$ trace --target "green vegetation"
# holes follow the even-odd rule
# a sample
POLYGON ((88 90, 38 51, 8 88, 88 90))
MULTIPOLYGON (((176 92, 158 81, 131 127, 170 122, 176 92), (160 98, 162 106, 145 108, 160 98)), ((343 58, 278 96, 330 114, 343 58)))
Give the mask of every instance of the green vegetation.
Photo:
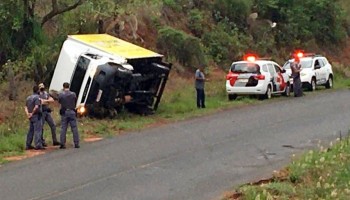
POLYGON ((277 0, 228 0, 208 1, 190 0, 192 1, 158 0, 145 1, 141 0, 130 1, 96 0, 72 0, 52 1, 46 6, 45 2, 25 0, 9 0, 0 2, 0 28, 3 32, 0 36, 0 63, 1 79, 5 78, 7 73, 3 64, 10 63, 9 67, 20 80, 29 78, 38 82, 42 81, 49 83, 61 45, 67 34, 107 32, 136 43, 156 49, 165 54, 168 59, 178 65, 182 65, 189 69, 197 65, 214 65, 226 66, 234 60, 240 59, 246 51, 253 51, 263 56, 271 56, 278 61, 284 61, 292 50, 296 48, 303 48, 310 51, 319 52, 331 50, 340 52, 339 45, 343 44, 350 32, 349 27, 350 21, 348 13, 350 9, 345 0, 334 1, 322 0, 297 0, 293 1, 277 0), (271 28, 273 22, 277 23, 277 27, 271 28), (135 37, 134 31, 140 35, 135 37), (124 29, 120 29, 123 24, 124 29))
MULTIPOLYGON (((338 141, 334 146, 331 142, 328 149, 321 146, 319 150, 311 150, 300 157, 294 159, 288 167, 280 172, 276 173, 270 182, 258 185, 245 185, 240 187, 237 192, 242 194, 239 199, 259 199, 261 200, 276 199, 348 199, 350 192, 349 188, 350 170, 349 166, 350 164, 350 148, 349 144, 350 138, 346 137, 345 140, 338 141)), ((231 197, 226 197, 227 200, 232 199, 231 197)))
POLYGON ((182 65, 189 68, 201 65, 206 65, 206 60, 202 46, 199 39, 195 37, 189 35, 182 31, 177 30, 170 27, 165 27, 159 30, 159 37, 157 43, 160 50, 161 51, 168 55, 173 55, 178 62, 182 65))

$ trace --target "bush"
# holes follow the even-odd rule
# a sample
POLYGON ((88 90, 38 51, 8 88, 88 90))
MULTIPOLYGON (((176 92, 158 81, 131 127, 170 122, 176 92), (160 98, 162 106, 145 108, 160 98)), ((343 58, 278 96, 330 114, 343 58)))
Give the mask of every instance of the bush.
POLYGON ((199 66, 206 66, 207 64, 206 58, 203 49, 200 39, 197 38, 192 36, 189 36, 185 39, 184 44, 184 48, 182 52, 181 60, 182 60, 185 66, 189 67, 196 68, 199 66))
POLYGON ((219 24, 216 28, 216 29, 203 35, 202 41, 206 48, 207 48, 208 54, 212 56, 213 60, 221 65, 225 63, 230 63, 233 61, 231 60, 239 59, 243 53, 243 46, 245 45, 240 42, 240 38, 238 32, 234 30, 229 32, 227 27, 224 26, 224 24, 219 24))
POLYGON ((253 2, 252 0, 216 0, 213 6, 214 7, 213 12, 214 17, 217 22, 219 22, 227 18, 229 22, 234 22, 238 27, 242 29, 246 27, 246 18, 250 12, 253 2))
POLYGON ((180 1, 174 0, 163 0, 163 5, 168 7, 175 11, 180 12, 182 9, 182 5, 184 5, 185 1, 181 0, 180 1))
POLYGON ((189 35, 182 31, 177 30, 170 27, 166 27, 159 30, 158 38, 157 41, 157 45, 160 50, 169 57, 173 57, 177 60, 183 65, 187 67, 198 67, 198 65, 206 65, 205 55, 201 44, 199 39, 195 37, 189 35))
POLYGON ((201 37, 203 33, 204 28, 203 27, 204 23, 203 14, 200 10, 196 9, 190 11, 189 16, 188 26, 192 33, 197 37, 201 37))
POLYGON ((278 29, 280 34, 276 35, 277 46, 285 46, 294 47, 314 39, 319 46, 341 44, 346 37, 346 28, 344 24, 346 24, 346 15, 344 15, 340 4, 337 2, 325 0, 310 0, 306 1, 300 0, 294 1, 278 1, 271 6, 264 6, 264 17, 268 17, 270 13, 274 13, 273 18, 278 24, 276 28, 278 29), (279 12, 276 11, 276 6, 279 7, 279 12))

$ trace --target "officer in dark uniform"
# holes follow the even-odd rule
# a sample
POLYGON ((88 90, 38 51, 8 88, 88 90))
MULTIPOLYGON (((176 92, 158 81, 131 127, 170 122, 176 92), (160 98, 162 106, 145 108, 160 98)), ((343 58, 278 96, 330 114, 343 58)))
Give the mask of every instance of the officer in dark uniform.
POLYGON ((204 71, 204 67, 202 66, 198 68, 195 73, 195 87, 197 94, 197 108, 205 108, 205 93, 204 88, 206 79, 205 78, 204 71))
POLYGON ((66 81, 63 85, 63 90, 60 94, 59 93, 58 100, 61 105, 60 113, 61 117, 61 124, 60 143, 61 141, 60 149, 64 149, 67 147, 65 146, 66 140, 66 135, 68 124, 70 124, 73 135, 74 147, 76 148, 80 148, 79 143, 79 137, 77 125, 76 114, 76 102, 77 98, 75 93, 69 90, 70 85, 66 81))
POLYGON ((40 150, 45 149, 42 144, 42 139, 41 141, 42 135, 42 128, 41 113, 40 109, 41 103, 41 101, 39 97, 39 87, 34 85, 33 90, 33 94, 27 97, 26 102, 25 111, 30 122, 30 126, 27 134, 26 145, 26 150, 33 149, 40 150), (34 136, 34 141, 35 147, 31 146, 34 136))
MULTIPOLYGON (((42 101, 42 126, 44 126, 45 122, 46 121, 49 125, 51 130, 53 146, 57 146, 61 144, 57 141, 56 130, 56 126, 54 121, 51 115, 51 111, 53 111, 49 108, 48 104, 54 102, 54 100, 45 90, 45 85, 42 83, 40 83, 39 86, 39 91, 40 89, 39 96, 42 101)), ((43 140, 43 144, 45 147, 45 142, 44 137, 43 135, 42 142, 43 140)))
POLYGON ((300 60, 299 56, 295 55, 294 58, 294 62, 290 63, 291 67, 292 75, 291 73, 293 80, 293 85, 294 95, 295 97, 299 97, 303 96, 302 85, 300 74, 301 70, 302 70, 300 62, 300 60))

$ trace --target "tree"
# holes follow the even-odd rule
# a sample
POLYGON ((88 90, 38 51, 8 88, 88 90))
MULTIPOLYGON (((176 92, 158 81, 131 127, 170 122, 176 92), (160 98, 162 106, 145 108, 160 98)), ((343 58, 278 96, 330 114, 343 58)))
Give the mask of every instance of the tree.
POLYGON ((218 22, 225 20, 231 23, 235 23, 237 27, 242 28, 242 29, 246 27, 246 19, 250 12, 253 3, 252 0, 217 0, 214 2, 213 9, 213 13, 214 19, 218 22))
MULTIPOLYGON (((42 18, 41 22, 41 26, 43 26, 47 21, 51 19, 57 15, 61 14, 65 12, 67 12, 76 8, 84 3, 84 0, 76 0, 76 2, 70 5, 60 6, 59 5, 57 2, 57 0, 51 0, 52 10, 42 18)), ((30 0, 26 0, 24 1, 28 1, 30 0)))
POLYGON ((70 1, 60 1, 60 3, 56 0, 50 0, 51 10, 41 18, 38 12, 40 8, 35 0, 9 0, 0 2, 0 28, 2 31, 0 38, 0 65, 5 63, 7 59, 16 59, 20 56, 30 53, 29 44, 32 40, 41 40, 38 37, 42 31, 42 26, 51 19, 56 16, 74 9, 83 4, 85 0, 77 0, 73 3, 69 4, 70 1))

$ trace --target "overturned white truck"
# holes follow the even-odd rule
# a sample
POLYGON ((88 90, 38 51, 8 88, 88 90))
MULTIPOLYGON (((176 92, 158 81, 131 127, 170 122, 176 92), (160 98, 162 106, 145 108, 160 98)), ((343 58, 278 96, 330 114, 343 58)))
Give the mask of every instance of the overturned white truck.
POLYGON ((51 82, 49 90, 51 94, 57 94, 62 88, 62 84, 66 82, 70 83, 70 90, 77 94, 77 111, 79 115, 88 115, 98 117, 114 117, 124 108, 131 112, 147 115, 153 113, 158 107, 171 68, 171 64, 162 61, 163 56, 159 54, 136 45, 130 43, 107 34, 87 34, 85 35, 69 35, 63 44, 51 82))

